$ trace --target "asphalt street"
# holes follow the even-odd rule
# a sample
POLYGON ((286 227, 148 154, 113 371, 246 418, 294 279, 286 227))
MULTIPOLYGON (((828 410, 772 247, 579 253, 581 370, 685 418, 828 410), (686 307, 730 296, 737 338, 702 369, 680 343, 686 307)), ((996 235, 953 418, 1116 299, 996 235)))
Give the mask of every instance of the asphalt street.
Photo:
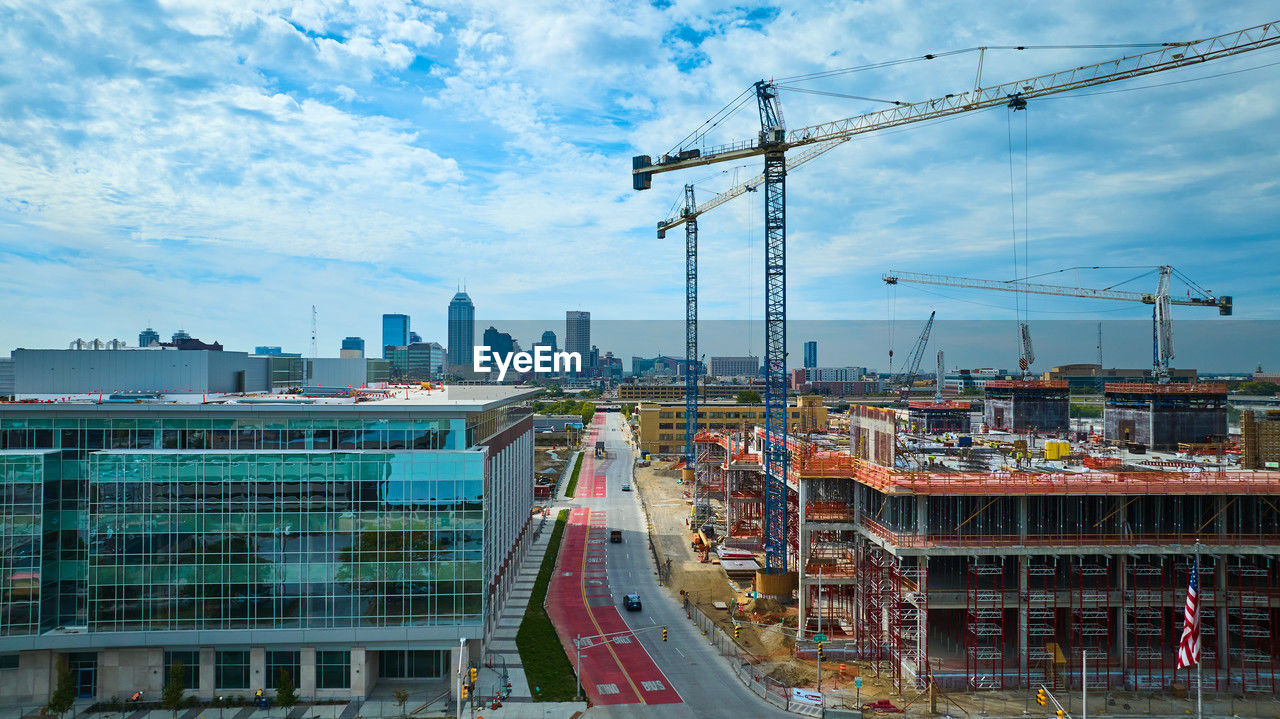
POLYGON ((679 603, 659 584, 648 545, 643 514, 633 480, 634 454, 626 442, 621 415, 608 412, 599 437, 604 440, 608 458, 597 461, 597 471, 605 475, 606 490, 603 497, 577 499, 573 504, 603 513, 606 530, 622 530, 623 543, 605 545, 608 586, 626 625, 636 632, 635 640, 644 648, 681 699, 681 703, 648 704, 634 703, 593 706, 588 715, 595 717, 720 717, 738 719, 745 717, 795 717, 759 699, 739 681, 728 663, 689 621, 679 603), (638 593, 643 603, 642 611, 624 611, 621 606, 623 594, 638 593), (668 640, 663 643, 658 625, 668 627, 668 640), (623 483, 632 485, 632 491, 622 491, 623 483))

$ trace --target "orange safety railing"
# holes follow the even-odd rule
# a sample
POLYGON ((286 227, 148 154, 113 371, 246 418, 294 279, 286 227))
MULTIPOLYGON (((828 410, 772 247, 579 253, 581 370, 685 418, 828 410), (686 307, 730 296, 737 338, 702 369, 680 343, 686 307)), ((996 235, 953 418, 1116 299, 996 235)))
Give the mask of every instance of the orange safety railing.
MULTIPOLYGON (((995 494, 1067 495, 1196 494, 1280 495, 1280 471, 1233 470, 1181 471, 1105 471, 1118 467, 1118 461, 1102 458, 1085 457, 1082 462, 1089 472, 927 472, 892 469, 840 452, 815 450, 812 444, 797 439, 788 441, 791 452, 789 485, 796 489, 799 480, 809 478, 848 478, 889 494, 974 495, 995 494)), ((750 455, 752 461, 758 462, 756 455, 750 455)))
POLYGON ((1200 394, 1215 395, 1225 395, 1229 392, 1226 384, 1202 384, 1176 383, 1166 384, 1109 382, 1104 384, 1104 392, 1111 393, 1164 394, 1173 395, 1200 394))
POLYGON ((1280 542, 1280 534, 1235 534, 1117 533, 1038 534, 1028 536, 981 534, 935 534, 897 533, 870 518, 863 517, 860 522, 866 530, 898 548, 992 547, 1041 546, 1114 546, 1133 547, 1146 545, 1165 546, 1172 544, 1193 545, 1198 540, 1201 545, 1218 546, 1265 545, 1280 542))
POLYGON ((851 504, 844 502, 825 502, 815 501, 807 503, 805 515, 806 519, 814 521, 835 521, 852 520, 854 516, 854 509, 851 504))

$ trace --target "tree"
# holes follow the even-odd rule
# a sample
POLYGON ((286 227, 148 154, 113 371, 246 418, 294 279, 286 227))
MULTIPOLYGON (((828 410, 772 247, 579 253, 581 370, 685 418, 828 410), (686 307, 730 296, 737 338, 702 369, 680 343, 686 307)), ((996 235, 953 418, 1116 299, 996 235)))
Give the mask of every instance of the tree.
POLYGON ((280 669, 278 681, 276 688, 276 703, 286 710, 296 705, 298 700, 297 690, 288 669, 280 669))
POLYGON ((185 666, 182 661, 175 661, 169 668, 167 679, 162 690, 161 707, 174 712, 175 718, 177 710, 182 707, 185 684, 184 680, 185 666))
POLYGON ((59 656, 57 662, 57 680, 55 688, 45 708, 45 712, 56 714, 60 716, 72 708, 75 700, 75 688, 69 666, 65 656, 59 656))
POLYGON ((400 707, 402 716, 403 718, 405 715, 404 708, 410 696, 409 692, 403 689, 396 689, 393 693, 397 706, 400 707))
POLYGON ((735 403, 743 405, 755 405, 762 404, 762 398, 757 392, 750 390, 744 390, 737 393, 735 400, 735 403))

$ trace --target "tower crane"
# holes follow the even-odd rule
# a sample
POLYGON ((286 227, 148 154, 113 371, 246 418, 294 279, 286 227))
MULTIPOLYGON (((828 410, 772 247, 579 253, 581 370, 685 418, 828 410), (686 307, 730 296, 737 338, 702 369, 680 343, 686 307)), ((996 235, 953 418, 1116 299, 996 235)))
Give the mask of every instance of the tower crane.
MULTIPOLYGON (((830 149, 857 135, 1004 105, 1018 110, 1033 99, 1199 64, 1280 44, 1280 22, 1268 23, 1195 41, 1164 43, 1157 49, 1016 81, 982 86, 981 68, 985 47, 979 57, 979 71, 973 89, 915 102, 896 101, 887 109, 788 130, 785 124, 775 81, 760 80, 752 85, 761 123, 757 137, 711 148, 693 147, 706 137, 700 131, 655 161, 650 154, 632 157, 632 180, 634 190, 649 190, 654 174, 762 156, 765 165, 761 176, 710 200, 719 204, 758 186, 764 188, 765 334, 765 547, 767 571, 785 571, 787 562, 786 472, 786 299, 785 255, 786 245, 785 181, 788 151, 811 147, 819 155, 817 146, 830 149)), ((708 206, 685 214, 667 229, 702 213, 708 206)), ((924 55, 922 60, 934 60, 937 55, 924 55)))
MULTIPOLYGON (((901 283, 924 284, 965 288, 1136 302, 1153 305, 1153 376, 1158 383, 1167 383, 1169 379, 1169 360, 1174 357, 1171 317, 1171 305, 1215 307, 1223 317, 1233 313, 1233 300, 1231 296, 1216 296, 1201 288, 1172 267, 1158 266, 1159 278, 1155 292, 1149 293, 1109 289, 1097 289, 1028 282, 1022 280, 1004 281, 978 279, 946 275, 891 271, 882 276, 884 283, 892 285, 901 283), (1175 273, 1197 294, 1183 299, 1170 296, 1170 280, 1175 273)), ((1023 333, 1024 357, 1029 350, 1029 334, 1023 333)))
POLYGON ((912 347, 901 372, 892 378, 891 385, 898 388, 899 393, 904 395, 908 393, 912 383, 918 373, 921 362, 931 334, 931 330, 934 323, 936 311, 930 313, 930 315, 912 347))

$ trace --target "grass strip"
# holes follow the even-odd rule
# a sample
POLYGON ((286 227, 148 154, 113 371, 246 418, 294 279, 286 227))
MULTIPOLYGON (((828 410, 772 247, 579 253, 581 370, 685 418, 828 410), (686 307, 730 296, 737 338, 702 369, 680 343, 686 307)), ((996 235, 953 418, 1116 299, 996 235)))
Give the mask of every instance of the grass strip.
POLYGON ((523 618, 516 637, 516 642, 521 661, 535 701, 563 702, 574 701, 577 687, 574 669, 544 608, 544 604, 568 517, 568 510, 561 510, 558 515, 523 618))
POLYGON ((566 497, 575 497, 576 488, 578 481, 584 455, 584 454, 580 452, 576 460, 575 466, 570 479, 566 492, 566 497))

